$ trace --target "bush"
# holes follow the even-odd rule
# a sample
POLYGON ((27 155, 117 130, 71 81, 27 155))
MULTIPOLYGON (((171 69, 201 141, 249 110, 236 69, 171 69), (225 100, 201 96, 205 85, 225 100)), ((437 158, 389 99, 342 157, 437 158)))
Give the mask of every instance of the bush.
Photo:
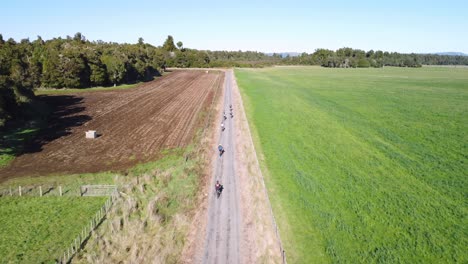
POLYGON ((370 66, 370 62, 366 59, 359 59, 358 64, 357 62, 357 67, 362 68, 369 68, 370 66))

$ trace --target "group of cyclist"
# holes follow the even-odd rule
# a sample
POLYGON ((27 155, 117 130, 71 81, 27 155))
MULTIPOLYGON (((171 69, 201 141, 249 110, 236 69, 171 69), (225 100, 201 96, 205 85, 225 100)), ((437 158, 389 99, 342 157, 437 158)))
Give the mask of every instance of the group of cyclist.
MULTIPOLYGON (((215 187, 215 189, 218 199, 223 189, 224 188, 222 184, 219 183, 219 181, 217 181, 215 187)), ((221 123, 221 130, 224 131, 225 129, 224 121, 228 118, 227 117, 225 111, 223 113, 223 120, 221 123)), ((220 143, 218 146, 219 155, 222 156, 225 151, 222 145, 220 143)), ((232 118, 234 117, 232 105, 231 103, 229 106, 230 113, 230 117, 232 118)))

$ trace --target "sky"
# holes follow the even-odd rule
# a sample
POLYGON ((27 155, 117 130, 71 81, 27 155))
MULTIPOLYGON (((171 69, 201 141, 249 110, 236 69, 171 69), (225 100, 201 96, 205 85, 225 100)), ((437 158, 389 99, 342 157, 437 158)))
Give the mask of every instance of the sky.
POLYGON ((320 47, 334 50, 345 47, 367 50, 395 51, 405 53, 459 52, 468 53, 468 1, 448 0, 432 1, 394 0, 314 1, 282 0, 258 1, 254 0, 220 1, 169 1, 132 0, 128 1, 114 0, 55 0, 3 0, 0 6, 0 32, 5 40, 11 37, 18 41, 24 38, 36 39, 38 35, 44 39, 71 36, 80 31, 88 40, 99 40, 123 43, 136 43, 140 36, 145 42, 159 47, 170 34, 177 41, 183 41, 184 47, 205 50, 246 50, 264 52, 313 52, 320 47))

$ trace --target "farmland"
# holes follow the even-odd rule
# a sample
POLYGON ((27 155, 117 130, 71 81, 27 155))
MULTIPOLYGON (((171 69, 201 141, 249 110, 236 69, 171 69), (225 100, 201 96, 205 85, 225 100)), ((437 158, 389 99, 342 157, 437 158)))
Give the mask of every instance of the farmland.
POLYGON ((294 263, 416 263, 446 263, 467 261, 468 234, 466 216, 468 182, 467 178, 468 108, 468 68, 438 68, 330 69, 314 67, 277 67, 265 69, 236 69, 236 75, 241 91, 273 207, 289 262, 294 263))
POLYGON ((140 258, 179 259, 193 209, 198 195, 196 191, 204 177, 207 159, 199 141, 206 142, 210 136, 213 119, 208 118, 213 112, 214 101, 223 82, 223 73, 216 71, 175 71, 154 81, 141 84, 131 89, 105 90, 53 92, 39 95, 41 100, 53 106, 53 112, 46 129, 28 132, 20 129, 4 136, 5 142, 13 146, 10 150, 5 148, 1 161, 8 164, 0 170, 0 260, 9 262, 34 263, 51 262, 61 254, 103 204, 107 197, 94 198, 78 197, 80 186, 86 184, 116 184, 122 194, 101 226, 93 234, 80 256, 76 256, 74 260, 89 263, 89 259, 108 259, 111 253, 113 259, 133 261, 140 258), (101 135, 93 140, 86 140, 83 132, 89 129, 97 129, 101 135), (150 251, 149 255, 138 255, 140 251, 150 251), (21 185, 23 197, 17 197, 21 185), (10 155, 15 155, 13 161, 7 159, 10 155), (44 192, 45 197, 39 197, 40 190, 44 192), (135 254, 127 254, 130 247, 135 254))
POLYGON ((2 197, 0 204, 0 245, 0 259, 6 263, 54 263, 55 258, 58 258, 80 232, 81 230, 103 204, 106 197, 93 198, 83 197, 41 197, 40 199, 36 197, 2 197))
POLYGON ((90 173, 111 170, 125 170, 137 164, 155 160, 162 150, 187 146, 194 135, 200 116, 211 103, 216 90, 222 83, 222 73, 214 71, 175 71, 161 78, 140 85, 136 88, 106 91, 59 93, 38 96, 42 101, 54 107, 53 112, 47 127, 25 146, 13 161, 8 157, 2 163, 10 163, 5 167, 0 169, 0 181, 13 177, 58 174, 90 173), (84 135, 86 130, 97 130, 100 136, 93 140, 85 139, 84 135))

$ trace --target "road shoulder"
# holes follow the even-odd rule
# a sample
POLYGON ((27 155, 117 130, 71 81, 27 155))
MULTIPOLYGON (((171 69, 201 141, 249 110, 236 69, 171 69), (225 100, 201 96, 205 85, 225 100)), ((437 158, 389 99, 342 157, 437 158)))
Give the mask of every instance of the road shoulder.
POLYGON ((235 164, 240 184, 241 214, 242 214, 241 247, 243 254, 242 263, 282 263, 280 244, 276 231, 270 204, 268 200, 262 175, 251 136, 249 125, 244 109, 239 89, 236 80, 234 73, 232 82, 233 102, 233 107, 236 114, 234 144, 236 145, 235 164))

